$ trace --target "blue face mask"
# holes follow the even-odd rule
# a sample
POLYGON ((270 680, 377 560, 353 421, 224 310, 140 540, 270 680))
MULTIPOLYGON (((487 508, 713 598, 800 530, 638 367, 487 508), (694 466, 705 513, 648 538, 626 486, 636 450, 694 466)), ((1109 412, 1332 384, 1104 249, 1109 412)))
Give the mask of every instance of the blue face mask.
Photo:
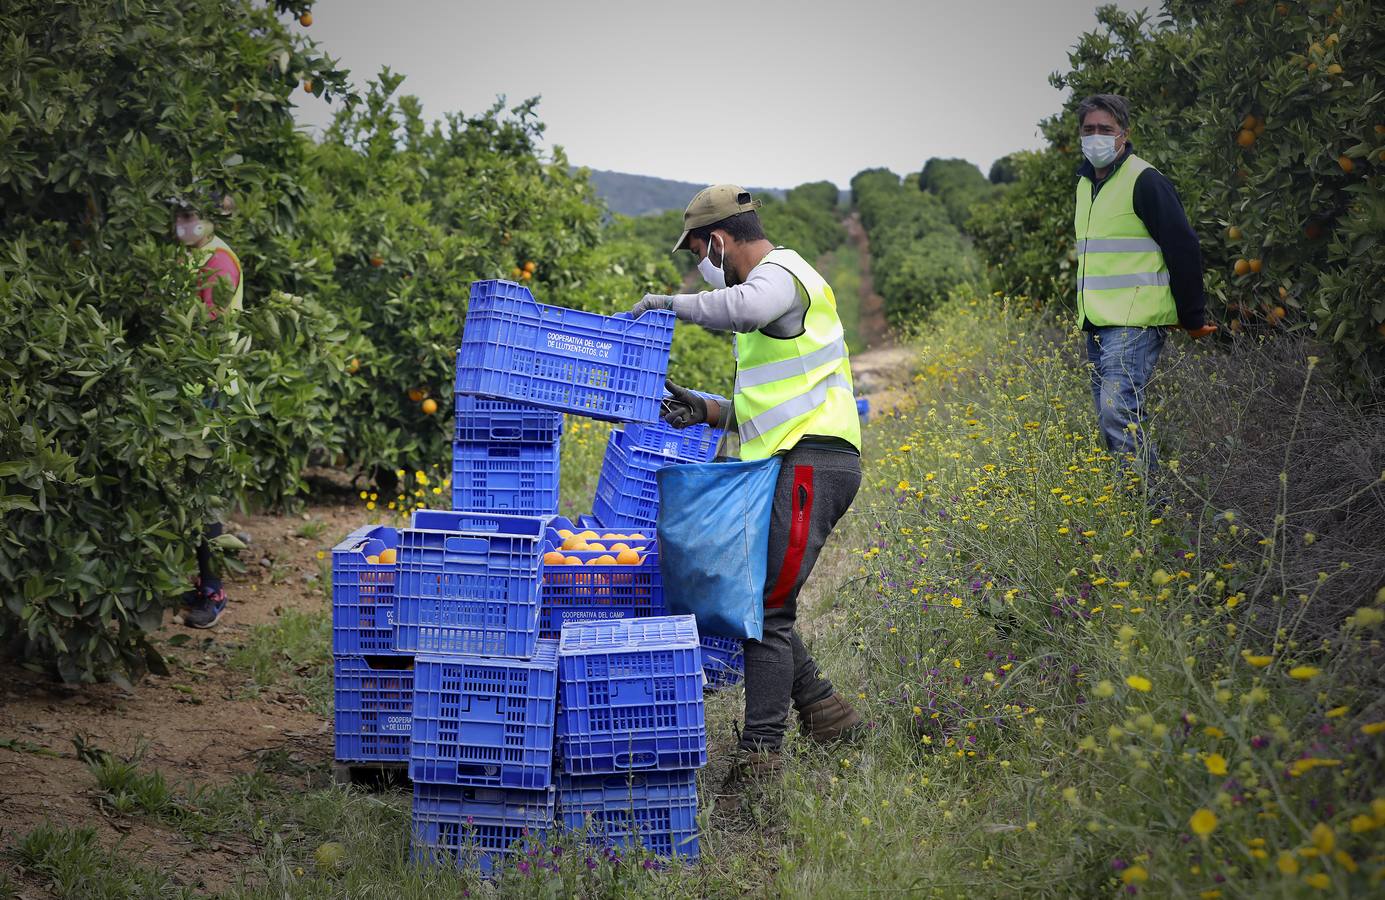
POLYGON ((1117 157, 1116 142, 1116 135, 1082 135, 1081 140, 1082 152, 1088 161, 1097 169, 1102 169, 1111 165, 1117 157))

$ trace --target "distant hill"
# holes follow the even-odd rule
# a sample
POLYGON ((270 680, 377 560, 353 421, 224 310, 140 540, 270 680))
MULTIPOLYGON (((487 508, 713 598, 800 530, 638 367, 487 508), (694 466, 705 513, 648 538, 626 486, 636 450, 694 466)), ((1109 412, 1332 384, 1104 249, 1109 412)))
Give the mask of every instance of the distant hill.
MULTIPOLYGON (((633 216, 673 209, 683 210, 693 195, 707 185, 647 176, 591 169, 591 181, 612 212, 633 216)), ((771 195, 782 200, 785 190, 749 187, 751 193, 771 195)))

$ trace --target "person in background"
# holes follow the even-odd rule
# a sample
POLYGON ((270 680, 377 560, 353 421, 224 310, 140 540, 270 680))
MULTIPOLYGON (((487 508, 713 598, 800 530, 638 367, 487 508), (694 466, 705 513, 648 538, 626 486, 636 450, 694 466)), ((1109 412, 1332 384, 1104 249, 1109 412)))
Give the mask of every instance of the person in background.
POLYGON ((860 431, 844 334, 831 287, 796 251, 776 247, 767 240, 757 213, 760 202, 738 186, 722 184, 703 189, 690 203, 684 214, 684 231, 673 249, 691 251, 712 291, 672 296, 646 295, 630 312, 636 317, 651 309, 672 310, 680 320, 735 334, 737 370, 733 403, 727 408, 670 382, 664 419, 679 429, 703 423, 739 430, 741 459, 783 458, 773 503, 765 592, 763 638, 744 642, 746 705, 738 759, 731 769, 731 782, 777 774, 790 704, 797 709, 802 731, 821 743, 849 737, 861 727, 861 717, 820 672, 795 628, 797 599, 828 537, 853 500, 861 483, 860 431))
MULTIPOLYGON (((173 198, 173 234, 176 240, 190 251, 190 263, 198 268, 201 278, 198 293, 206 307, 209 319, 214 320, 227 310, 241 310, 244 292, 240 260, 230 246, 215 233, 213 214, 226 218, 235 210, 230 196, 203 191, 193 198, 173 198)), ((181 619, 185 626, 202 629, 211 628, 219 622, 227 606, 227 599, 220 576, 215 569, 210 542, 223 533, 223 523, 213 522, 204 527, 197 537, 196 553, 198 572, 193 588, 181 596, 181 619)), ((214 405, 218 398, 212 397, 208 402, 214 405)))
POLYGON ((1207 320, 1199 242, 1171 181, 1136 154, 1129 138, 1129 112, 1125 99, 1112 94, 1097 94, 1081 100, 1077 110, 1084 161, 1077 171, 1075 214, 1078 323, 1085 333, 1093 396, 1104 444, 1147 480, 1158 471, 1157 449, 1147 440, 1145 393, 1164 343, 1166 327, 1181 327, 1194 339, 1217 331, 1207 320))

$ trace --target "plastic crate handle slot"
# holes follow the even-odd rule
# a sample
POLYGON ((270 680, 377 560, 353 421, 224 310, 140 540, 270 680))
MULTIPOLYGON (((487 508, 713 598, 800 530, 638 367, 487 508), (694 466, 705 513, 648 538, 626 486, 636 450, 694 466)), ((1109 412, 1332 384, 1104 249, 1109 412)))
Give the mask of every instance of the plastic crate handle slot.
POLYGON ((498 777, 500 773, 500 766, 492 764, 477 764, 459 763, 457 768, 459 777, 484 777, 491 778, 498 777))
POLYGON ((610 684, 610 705, 614 706, 622 703, 626 705, 637 704, 646 704, 653 701, 649 681, 641 678, 641 680, 612 680, 610 684))
POLYGON ((493 705, 496 716, 503 716, 506 711, 504 704, 507 698, 499 696, 478 697, 466 692, 463 705, 459 703, 458 712, 473 712, 473 701, 476 701, 476 711, 486 709, 487 705, 493 705))
POLYGON ((412 671, 414 667, 414 658, 410 656, 378 655, 364 655, 362 659, 367 668, 376 671, 412 671))
POLYGON ((625 775, 609 775, 603 781, 603 790, 617 790, 626 788, 637 789, 644 789, 647 784, 647 778, 640 775, 629 776, 625 775))
POLYGON ((614 766, 621 768, 637 769, 652 767, 657 764, 657 755, 653 750, 631 751, 616 753, 614 759, 614 766))
POLYGON ((485 538, 470 538, 456 536, 446 538, 444 542, 444 549, 450 557, 454 555, 462 557, 460 562, 486 566, 490 549, 490 543, 485 538))

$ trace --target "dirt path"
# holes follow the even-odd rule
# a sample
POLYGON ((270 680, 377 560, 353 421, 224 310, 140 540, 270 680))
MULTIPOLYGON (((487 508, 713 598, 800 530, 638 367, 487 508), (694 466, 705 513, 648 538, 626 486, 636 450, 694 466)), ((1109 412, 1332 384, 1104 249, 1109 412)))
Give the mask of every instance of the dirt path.
POLYGON ((231 838, 212 842, 210 850, 198 849, 181 834, 136 817, 105 816, 96 798, 94 776, 73 750, 76 738, 122 757, 142 752, 144 769, 161 771, 173 786, 220 784, 254 769, 259 755, 273 751, 322 773, 332 757, 331 725, 307 708, 305 699, 289 690, 250 691, 246 676, 228 665, 229 655, 246 639, 254 625, 272 622, 287 609, 323 609, 327 601, 318 581, 318 550, 327 549, 365 520, 361 507, 342 503, 311 507, 305 516, 238 516, 231 528, 250 534, 249 571, 226 580, 231 603, 221 624, 207 632, 195 632, 169 623, 152 640, 169 661, 170 675, 145 677, 130 693, 110 684, 66 686, 12 664, 0 665, 0 832, 0 847, 7 847, 44 821, 60 827, 93 827, 107 846, 118 846, 197 889, 215 892, 231 883, 250 848, 231 838), (301 536, 306 520, 323 523, 315 538, 301 536), (177 635, 191 638, 179 645, 177 635))
POLYGON ((848 239, 858 252, 861 277, 860 330, 862 339, 868 348, 876 348, 890 343, 889 331, 885 316, 883 298, 874 291, 869 239, 861 222, 859 212, 853 211, 843 222, 848 234, 848 239))

